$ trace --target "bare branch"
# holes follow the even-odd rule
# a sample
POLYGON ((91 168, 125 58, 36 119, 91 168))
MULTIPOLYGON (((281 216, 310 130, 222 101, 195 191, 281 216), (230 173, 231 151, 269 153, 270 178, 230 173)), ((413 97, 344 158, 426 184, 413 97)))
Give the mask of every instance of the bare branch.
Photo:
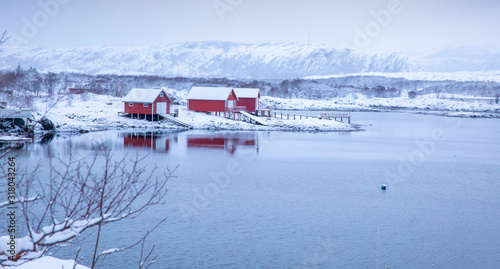
MULTIPOLYGON (((158 171, 157 167, 148 167, 142 164, 147 158, 136 154, 135 158, 130 159, 126 156, 122 158, 116 159, 112 152, 101 143, 95 145, 94 155, 89 159, 74 160, 71 156, 64 160, 52 157, 50 161, 50 176, 42 178, 39 174, 40 164, 32 172, 22 174, 18 184, 20 196, 33 198, 19 200, 22 216, 25 220, 27 235, 20 239, 30 243, 32 247, 27 247, 29 244, 18 250, 20 263, 32 258, 29 257, 42 255, 52 248, 66 242, 71 242, 86 230, 96 226, 100 229, 103 225, 138 216, 151 206, 162 204, 167 191, 165 186, 175 170, 158 171), (34 192, 38 195, 29 194, 34 192)), ((96 239, 95 254, 93 261, 93 266, 104 260, 106 256, 113 252, 97 253, 102 230, 96 239)), ((136 243, 117 252, 133 247, 140 243, 165 220, 163 220, 136 243)), ((151 259, 152 251, 150 251, 144 258, 145 261, 151 259)))
POLYGON ((146 232, 146 233, 143 237, 133 244, 123 248, 117 248, 104 251, 97 255, 97 259, 95 261, 96 264, 98 260, 101 256, 107 256, 111 254, 121 252, 132 248, 138 245, 138 244, 142 244, 141 250, 140 263, 140 267, 138 268, 142 268, 141 264, 145 263, 152 253, 154 249, 154 245, 147 256, 146 256, 144 260, 142 259, 143 253, 143 249, 145 241, 150 234, 159 227, 162 223, 166 221, 167 218, 164 218, 154 227, 150 230, 146 232))
POLYGON ((2 45, 11 38, 7 36, 6 37, 7 31, 4 31, 1 37, 0 38, 0 45, 2 45))
POLYGON ((79 253, 81 249, 81 247, 79 247, 76 253, 76 254, 74 262, 73 269, 76 269, 76 267, 78 263, 78 259, 79 253))

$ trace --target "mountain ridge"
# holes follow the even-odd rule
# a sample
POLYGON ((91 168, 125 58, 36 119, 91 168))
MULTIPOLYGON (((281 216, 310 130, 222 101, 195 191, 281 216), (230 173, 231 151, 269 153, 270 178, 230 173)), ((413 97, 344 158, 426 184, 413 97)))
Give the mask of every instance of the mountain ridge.
POLYGON ((359 50, 343 48, 320 44, 309 45, 289 42, 285 43, 235 43, 227 41, 205 41, 174 43, 160 46, 138 47, 94 47, 50 49, 46 48, 4 47, 0 48, 0 68, 4 70, 16 68, 18 64, 25 68, 31 66, 41 71, 86 73, 90 74, 157 75, 173 77, 179 76, 186 77, 204 77, 253 78, 257 79, 278 78, 283 79, 325 75, 372 72, 410 72, 420 70, 410 57, 396 52, 389 53, 385 52, 377 53, 359 50))

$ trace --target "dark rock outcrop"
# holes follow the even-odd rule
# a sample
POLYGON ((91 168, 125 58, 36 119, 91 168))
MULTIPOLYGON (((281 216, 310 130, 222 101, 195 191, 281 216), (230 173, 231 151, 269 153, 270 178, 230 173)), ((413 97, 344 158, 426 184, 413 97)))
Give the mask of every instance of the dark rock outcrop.
POLYGON ((53 122, 49 119, 45 117, 44 117, 37 122, 40 123, 44 130, 49 131, 53 131, 55 130, 55 126, 53 122))

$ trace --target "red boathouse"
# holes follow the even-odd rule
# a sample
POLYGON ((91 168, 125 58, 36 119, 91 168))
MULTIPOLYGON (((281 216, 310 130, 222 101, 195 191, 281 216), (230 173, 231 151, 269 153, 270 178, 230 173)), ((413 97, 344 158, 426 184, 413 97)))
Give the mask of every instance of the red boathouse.
POLYGON ((204 112, 234 112, 236 108, 236 103, 238 98, 235 92, 232 88, 214 87, 192 87, 192 88, 187 97, 188 101, 188 109, 193 111, 204 112))
POLYGON ((124 103, 124 115, 130 115, 131 117, 146 118, 158 119, 158 115, 163 114, 170 114, 170 109, 171 101, 163 89, 143 89, 133 88, 122 100, 124 103))
POLYGON ((260 90, 257 88, 234 88, 234 90, 238 99, 236 102, 236 106, 241 107, 245 107, 244 111, 249 112, 256 112, 259 108, 260 90))

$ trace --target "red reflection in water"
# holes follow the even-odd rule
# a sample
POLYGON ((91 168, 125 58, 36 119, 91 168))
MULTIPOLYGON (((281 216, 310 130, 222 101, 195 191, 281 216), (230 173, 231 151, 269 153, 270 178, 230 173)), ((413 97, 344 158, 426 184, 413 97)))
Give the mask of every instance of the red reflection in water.
POLYGON ((217 149, 224 150, 231 154, 235 153, 236 149, 239 147, 254 147, 258 152, 258 139, 256 134, 239 134, 241 133, 233 134, 229 133, 225 134, 203 135, 187 135, 187 148, 202 148, 217 149))
POLYGON ((154 134, 148 133, 125 133, 124 136, 124 147, 147 148, 149 148, 155 151, 164 152, 168 152, 170 144, 169 137, 167 136, 158 136, 154 134))

